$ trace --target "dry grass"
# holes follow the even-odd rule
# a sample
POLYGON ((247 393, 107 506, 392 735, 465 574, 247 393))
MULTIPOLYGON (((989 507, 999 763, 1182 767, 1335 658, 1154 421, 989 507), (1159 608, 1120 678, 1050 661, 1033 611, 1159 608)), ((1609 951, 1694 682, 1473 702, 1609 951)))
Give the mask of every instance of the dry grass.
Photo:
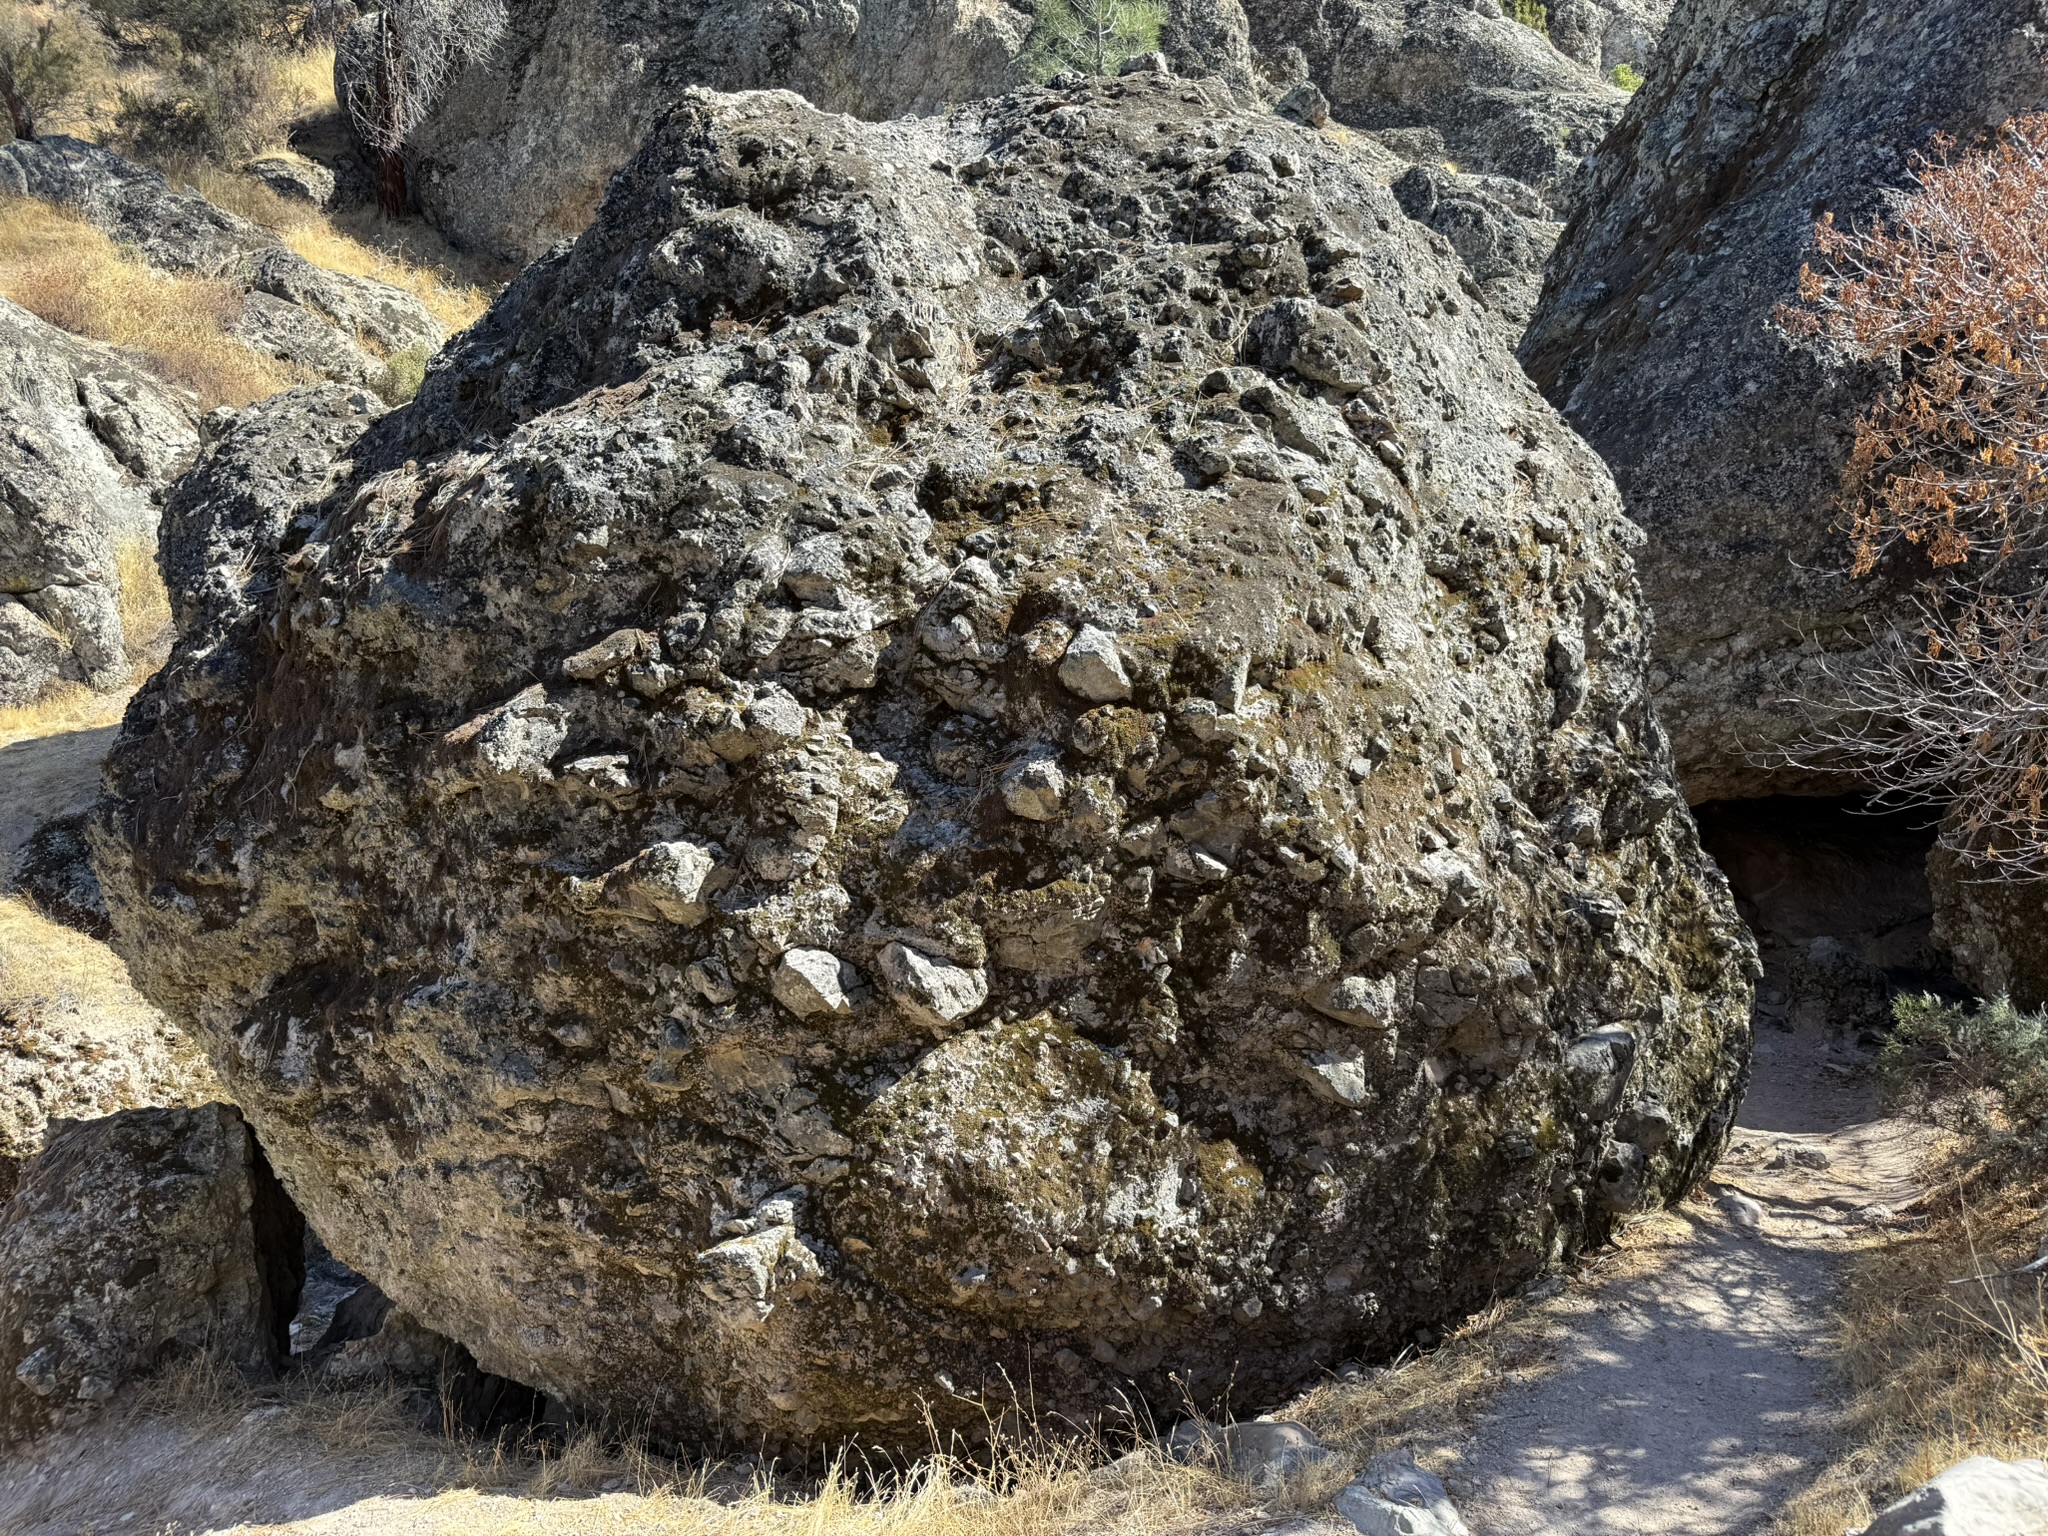
POLYGON ((94 729, 119 723, 126 706, 128 694, 100 694, 80 684, 59 684, 34 703, 20 706, 0 707, 0 749, 23 740, 94 729))
POLYGON ((17 198, 0 205, 0 294, 64 330, 137 352, 166 380, 193 390, 205 406, 245 404, 306 380, 304 371, 251 350, 227 331, 241 311, 240 294, 223 282, 161 273, 123 255, 113 242, 82 219, 37 200, 17 198))
POLYGON ((142 673, 154 671, 167 655, 175 635, 171 601, 159 568, 156 541, 143 536, 122 539, 116 546, 116 562, 119 584, 119 603, 127 654, 132 666, 142 673))
POLYGON ((2042 1276, 2010 1273, 2034 1260, 2048 1226, 2048 1187, 1998 1187, 1970 1179, 1970 1169, 1953 1155, 1932 1175, 1947 1182, 1924 1231, 1893 1237, 1858 1258, 1841 1302, 1838 1347, 1850 1407, 1837 1457, 1780 1518, 1778 1536, 1838 1536, 1867 1522, 1876 1510, 1968 1456, 2038 1457, 2048 1453, 2048 1315, 2044 1315, 2042 1276))
POLYGON ((1191 1536, 1301 1512, 1327 1515, 1331 1499, 1368 1456, 1391 1446, 1454 1446, 1476 1411, 1507 1377, 1535 1367, 1552 1324, 1542 1312, 1515 1301, 1490 1307, 1429 1355, 1318 1388, 1283 1413, 1306 1420, 1338 1454, 1281 1489, 1257 1491, 1215 1469, 1177 1464, 1140 1436, 1137 1448, 1036 1435, 969 1459, 937 1454, 908 1465, 847 1460, 821 1477, 796 1477, 751 1463, 669 1461, 630 1439, 585 1432, 520 1446, 502 1440, 450 1439, 422 1429, 422 1401, 389 1388, 339 1393, 302 1380, 258 1388, 202 1361, 163 1374, 80 1441, 51 1443, 38 1454, 46 1464, 80 1468, 35 1511, 0 1498, 0 1513, 25 1529, 68 1529, 139 1507, 174 1529, 181 1497, 201 1506, 250 1510, 242 1536, 512 1536, 1096 1536, 1191 1536), (193 1479, 194 1458, 204 1458, 206 1476, 193 1479))

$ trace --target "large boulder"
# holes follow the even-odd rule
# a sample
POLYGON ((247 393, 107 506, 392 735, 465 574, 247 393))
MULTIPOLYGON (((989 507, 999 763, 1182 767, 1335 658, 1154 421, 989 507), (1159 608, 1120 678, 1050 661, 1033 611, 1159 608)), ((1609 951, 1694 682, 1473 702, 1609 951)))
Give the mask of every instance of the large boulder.
POLYGON ((189 463, 199 443, 194 404, 115 349, 76 338, 0 298, 0 707, 30 703, 59 681, 83 682, 104 690, 119 687, 128 677, 117 552, 119 540, 154 538, 164 486, 189 463))
POLYGON ((64 135, 49 135, 35 141, 16 140, 0 145, 0 193, 38 198, 76 214, 160 271, 219 279, 242 292, 242 310, 231 331, 254 350, 298 365, 314 376, 359 386, 377 383, 385 366, 365 342, 385 355, 440 345, 447 330, 415 297, 389 284, 317 266, 287 247, 276 234, 187 190, 175 192, 160 173, 126 160, 109 149, 64 135))
POLYGON ((95 1408, 127 1382, 178 1358, 208 1353, 254 1374, 269 1373, 289 1352, 289 1324, 297 1303, 304 1223, 281 1190, 241 1116, 229 1105, 199 1107, 128 1111, 97 1120, 61 1122, 0 1213, 0 1441, 23 1439, 95 1408))
MULTIPOLYGON (((587 226, 612 175, 633 155, 651 127, 690 85, 734 91, 776 85, 801 92, 825 109, 873 119, 937 110, 949 103, 996 94, 1010 86, 1031 22, 1031 6, 1014 0, 842 0, 834 5, 763 4, 758 0, 693 0, 653 7, 636 0, 511 0, 509 34, 490 56, 460 74, 409 144, 415 196, 424 215, 464 246, 522 264, 587 226)), ((355 89, 346 46, 337 58, 339 92, 355 89)))
POLYGON ((1862 1536, 2048 1536, 2048 1465, 2038 1459, 2007 1462, 1987 1455, 1963 1460, 1881 1512, 1862 1536))
POLYGON ((2034 0, 1890 0, 1850 12, 1821 0, 1707 0, 1673 16, 1653 78, 1634 98, 1619 129, 1587 166, 1521 357, 1533 376, 1612 467, 1630 511, 1650 537, 1639 560, 1657 621, 1657 698, 1691 799, 1842 788, 1838 780, 1789 766, 1782 754, 1811 730, 1811 716, 1794 702, 1828 696, 1828 665, 1846 666, 1897 611, 1895 582, 1850 582, 1837 500, 1856 417, 1897 376, 1895 366, 1858 363, 1828 343, 1792 336, 1772 322, 1775 308, 1793 297, 1816 217, 1828 211, 1847 226, 1865 223, 1911 175, 1911 157, 1944 132, 1966 141, 2017 113, 2048 106, 2034 0))
POLYGON ((1245 0, 1252 41, 1276 76, 1296 68, 1326 96, 1331 116, 1352 127, 1372 130, 1432 168, 1448 160, 1461 170, 1513 178, 1534 189, 1560 212, 1566 206, 1575 169, 1620 117, 1628 96, 1585 65, 1560 53, 1542 33, 1516 21, 1490 0, 1245 0))
POLYGON ((593 228, 528 271, 434 367, 416 403, 373 426, 224 641, 177 656, 137 702, 111 764, 99 869, 121 947, 143 988, 203 1035, 298 1201, 340 1257, 491 1371, 668 1435, 720 1432, 798 1449, 847 1434, 899 1447, 980 1425, 1027 1389, 1038 1413, 1085 1419, 1132 1397, 1274 1396, 1326 1362, 1402 1343, 1556 1263, 1615 1219, 1685 1191, 1719 1153, 1746 1055, 1752 949, 1680 803, 1646 691, 1647 639, 1619 503, 1603 467, 1529 386, 1459 267, 1337 139, 1151 74, 1011 97, 950 116, 865 127, 781 93, 688 96, 617 180, 593 228))

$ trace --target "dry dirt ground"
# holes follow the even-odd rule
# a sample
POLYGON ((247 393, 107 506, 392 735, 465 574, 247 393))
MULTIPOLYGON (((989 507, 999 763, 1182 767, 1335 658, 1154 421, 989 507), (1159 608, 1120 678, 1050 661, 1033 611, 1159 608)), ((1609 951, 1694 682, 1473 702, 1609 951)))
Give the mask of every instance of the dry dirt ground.
POLYGON ((1861 1056, 1813 1030, 1791 1035, 1768 1027, 1760 1033, 1753 1078, 1734 1144, 1714 1183, 1687 1204, 1636 1229, 1622 1262, 1604 1267, 1594 1283, 1561 1296, 1554 1357, 1536 1380, 1504 1389, 1458 1456, 1448 1480, 1477 1536, 1741 1536, 1766 1531, 1785 1502, 1821 1469, 1835 1424, 1830 1332, 1832 1296, 1850 1254, 1888 1226, 1909 1221, 1915 1174, 1928 1151, 1925 1128, 1881 1116, 1861 1056))

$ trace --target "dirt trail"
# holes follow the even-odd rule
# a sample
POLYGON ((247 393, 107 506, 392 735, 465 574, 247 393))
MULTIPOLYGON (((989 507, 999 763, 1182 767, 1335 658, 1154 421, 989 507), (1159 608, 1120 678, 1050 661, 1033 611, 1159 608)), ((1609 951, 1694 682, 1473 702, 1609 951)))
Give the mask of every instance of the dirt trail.
POLYGON ((1452 1488, 1477 1536, 1745 1536, 1768 1529, 1773 1517, 1819 1468, 1835 1421, 1830 1365, 1833 1294, 1850 1254, 1918 1192, 1912 1180, 1926 1150, 1925 1129, 1881 1116, 1860 1055, 1812 1031, 1790 1034, 1767 1028, 1758 1040, 1753 1079, 1730 1154, 1703 1196, 1654 1221, 1647 1240, 1556 1303, 1557 1353, 1549 1370, 1502 1393, 1462 1452, 1452 1488), (1746 1195, 1762 1207, 1761 1230, 1750 1231, 1738 1197, 1746 1195))

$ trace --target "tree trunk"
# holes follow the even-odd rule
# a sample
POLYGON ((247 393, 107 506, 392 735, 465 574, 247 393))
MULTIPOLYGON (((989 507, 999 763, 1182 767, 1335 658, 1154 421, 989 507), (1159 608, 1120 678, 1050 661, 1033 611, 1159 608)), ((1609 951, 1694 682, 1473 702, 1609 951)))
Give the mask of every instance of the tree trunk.
POLYGON ((378 108, 382 124, 377 166, 379 202, 385 212, 395 218, 402 218, 410 212, 408 177, 403 154, 402 103, 398 100, 403 78, 395 60, 402 41, 388 9, 382 18, 378 76, 378 108))
POLYGON ((402 150, 382 150, 378 157, 378 190, 380 205, 386 213, 394 217, 406 217, 411 211, 408 173, 402 150))
POLYGON ((20 93, 10 65, 4 59, 0 59, 0 104, 4 104, 13 134, 17 138, 33 142, 37 137, 32 114, 20 93))

